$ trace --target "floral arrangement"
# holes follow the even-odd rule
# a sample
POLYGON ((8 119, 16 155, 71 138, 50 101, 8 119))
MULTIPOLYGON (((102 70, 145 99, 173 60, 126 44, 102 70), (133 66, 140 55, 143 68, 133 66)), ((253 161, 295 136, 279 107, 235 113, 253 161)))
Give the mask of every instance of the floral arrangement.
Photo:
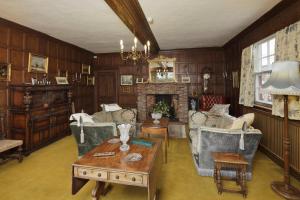
POLYGON ((153 108, 153 113, 160 113, 164 116, 165 116, 169 117, 170 115, 169 110, 170 112, 170 108, 168 104, 164 101, 160 101, 154 105, 153 108))

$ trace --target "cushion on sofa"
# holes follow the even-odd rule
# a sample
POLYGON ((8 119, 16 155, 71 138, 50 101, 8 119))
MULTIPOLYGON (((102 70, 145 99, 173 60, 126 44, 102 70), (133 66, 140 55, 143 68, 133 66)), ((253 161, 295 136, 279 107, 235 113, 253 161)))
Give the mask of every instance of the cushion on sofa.
POLYGON ((99 111, 101 112, 97 112, 92 115, 94 121, 97 122, 113 122, 113 120, 111 112, 99 111))
POLYGON ((123 109, 117 104, 101 104, 101 109, 102 107, 103 111, 110 112, 117 111, 123 109))
POLYGON ((189 127, 192 128, 196 128, 200 125, 204 125, 207 119, 207 115, 205 113, 201 112, 193 111, 189 111, 189 127))
POLYGON ((232 123, 225 127, 225 128, 233 130, 241 130, 243 126, 244 122, 245 121, 241 118, 237 118, 233 120, 232 123))
POLYGON ((111 113, 113 121, 117 124, 121 124, 125 123, 134 124, 136 123, 136 116, 137 110, 135 109, 123 109, 121 110, 120 110, 112 112, 111 113))
POLYGON ((230 104, 214 104, 212 108, 208 111, 210 114, 219 115, 221 116, 225 114, 229 114, 229 108, 230 104))
POLYGON ((228 115, 230 114, 226 114, 224 115, 217 120, 216 128, 217 126, 217 128, 226 129, 226 128, 231 126, 233 122, 236 118, 232 116, 228 115))
POLYGON ((239 117, 240 118, 247 123, 247 126, 250 127, 254 121, 255 114, 253 113, 249 113, 245 114, 239 117))
POLYGON ((86 113, 76 113, 71 115, 69 120, 74 120, 78 122, 79 122, 81 116, 82 119, 82 122, 85 123, 94 123, 93 119, 94 118, 86 113))

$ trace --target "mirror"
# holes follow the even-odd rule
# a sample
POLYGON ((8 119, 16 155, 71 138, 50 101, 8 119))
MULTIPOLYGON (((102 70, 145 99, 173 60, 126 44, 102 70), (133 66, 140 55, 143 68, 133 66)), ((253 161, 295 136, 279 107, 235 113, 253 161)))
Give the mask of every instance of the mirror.
POLYGON ((175 64, 176 58, 168 58, 163 56, 159 56, 159 57, 149 60, 148 59, 149 65, 149 79, 150 83, 167 83, 176 82, 175 69, 175 64))

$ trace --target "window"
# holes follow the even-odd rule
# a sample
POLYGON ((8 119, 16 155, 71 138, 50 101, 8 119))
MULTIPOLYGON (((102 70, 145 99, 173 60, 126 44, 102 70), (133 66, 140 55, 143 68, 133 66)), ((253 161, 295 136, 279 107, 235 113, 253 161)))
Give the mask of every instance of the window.
POLYGON ((273 35, 255 44, 253 54, 254 52, 254 57, 255 79, 255 102, 259 104, 266 104, 271 105, 272 103, 272 96, 262 90, 262 86, 269 78, 271 74, 272 69, 272 65, 275 60, 275 36, 273 35))

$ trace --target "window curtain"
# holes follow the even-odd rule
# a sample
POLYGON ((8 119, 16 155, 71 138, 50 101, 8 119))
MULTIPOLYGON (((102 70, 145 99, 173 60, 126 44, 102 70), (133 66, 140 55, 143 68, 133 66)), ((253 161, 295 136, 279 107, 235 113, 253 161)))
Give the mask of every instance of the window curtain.
POLYGON ((252 45, 242 50, 241 70, 240 89, 239 104, 241 104, 245 106, 252 107, 254 106, 255 94, 254 95, 255 89, 255 82, 253 56, 252 49, 253 51, 253 45, 252 45))
MULTIPOLYGON (((300 61, 300 21, 287 27, 281 30, 276 33, 276 48, 275 52, 276 56, 276 61, 291 60, 295 61, 300 61)), ((298 96, 289 96, 288 101, 289 115, 289 119, 300 120, 300 101, 298 96)), ((277 116, 284 117, 284 107, 283 96, 277 95, 273 95, 273 97, 272 114, 277 116)))

